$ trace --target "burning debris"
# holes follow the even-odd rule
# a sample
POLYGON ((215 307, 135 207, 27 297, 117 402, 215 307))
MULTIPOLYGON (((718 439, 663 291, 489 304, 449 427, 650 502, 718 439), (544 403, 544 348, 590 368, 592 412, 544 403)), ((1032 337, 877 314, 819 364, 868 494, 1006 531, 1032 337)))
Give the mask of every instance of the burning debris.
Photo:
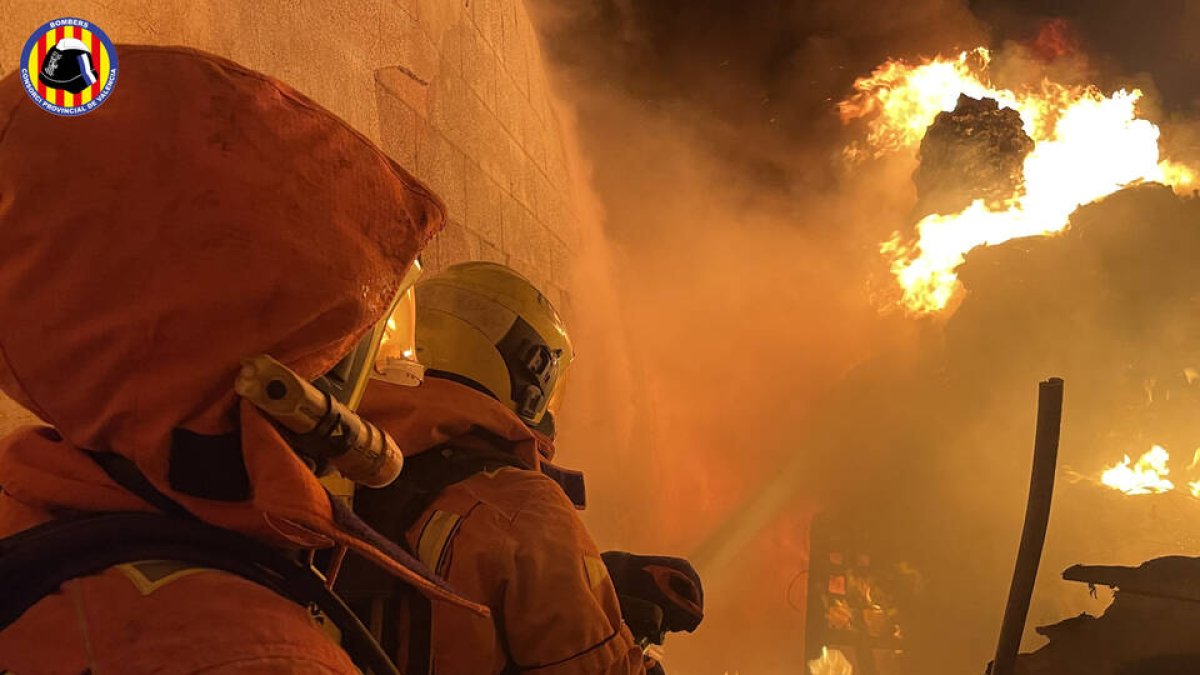
MULTIPOLYGON (((1200 283, 1200 272, 1192 262, 1200 253, 1200 202, 1178 197, 1165 187, 1148 185, 1126 190, 1076 211, 1063 235, 1012 241, 972 252, 959 272, 969 295, 946 325, 949 370, 969 392, 968 379, 1008 389, 1000 382, 1051 367, 1085 383, 1072 400, 1066 461, 1087 467, 1087 481, 1067 490, 1057 508, 1047 564, 1062 567, 1079 559, 1133 561, 1177 551, 1195 551, 1196 541, 1190 534, 1196 506, 1187 484, 1197 478, 1191 456, 1198 385, 1185 371, 1197 354, 1200 326, 1192 309, 1200 283)), ((1085 618, 1063 624, 1051 655, 1099 635, 1113 636, 1131 608, 1142 611, 1151 600, 1127 595, 1101 619, 1085 618), (1109 633, 1092 633, 1107 624, 1109 633)), ((1049 588, 1037 591, 1047 605, 1036 613, 1039 622, 1077 613, 1081 606, 1057 598, 1069 595, 1049 588)), ((1087 659, 1079 669, 1062 668, 1043 654, 1018 673, 1125 673, 1120 670, 1089 670, 1087 659)), ((1142 640, 1141 628, 1130 639, 1142 640)))
MULTIPOLYGON (((1029 380, 1054 372, 1075 383, 1064 430, 1063 464, 1086 468, 1086 481, 1060 485, 1062 498, 1055 506, 1042 570, 1062 569, 1079 560, 1135 562, 1172 552, 1200 550, 1192 524, 1200 507, 1183 486, 1197 477, 1188 466, 1195 443, 1195 412, 1200 404, 1200 379, 1186 373, 1200 352, 1200 266, 1200 200, 1182 198, 1162 185, 1143 185, 1126 189, 1075 211, 1061 236, 1017 239, 972 251, 956 272, 967 292, 954 313, 930 328, 911 375, 890 368, 883 358, 859 371, 860 381, 847 384, 846 407, 828 416, 849 421, 829 434, 841 448, 896 447, 894 456, 862 451, 853 471, 886 457, 871 484, 871 502, 888 504, 876 517, 908 538, 891 552, 909 559, 932 580, 906 616, 910 673, 977 672, 995 634, 996 598, 980 598, 981 583, 997 590, 1009 559, 1018 514, 1011 493, 1026 469, 1009 451, 1024 442, 1027 419, 1015 404, 1027 398, 1029 380), (1174 451, 1164 467, 1176 488, 1167 494, 1133 498, 1099 483, 1102 471, 1130 453, 1130 470, 1154 443, 1174 451), (859 411, 870 408, 879 424, 861 425, 859 411), (949 645, 944 638, 946 625, 963 638, 949 645)), ((1086 604, 1082 595, 1055 591, 1052 583, 1035 591, 1030 622, 1043 625, 1078 613, 1086 604)))
POLYGON ((914 175, 919 198, 917 213, 921 216, 961 212, 977 200, 983 200, 988 209, 1001 209, 1006 201, 1023 193, 1023 167, 1026 156, 1034 149, 1034 141, 1024 132, 1022 120, 1017 110, 1001 106, 991 98, 977 99, 962 93, 953 111, 939 113, 921 141, 919 155, 920 164, 914 175))
MULTIPOLYGON (((993 86, 988 75, 989 51, 979 48, 952 59, 938 58, 915 65, 891 60, 855 83, 856 94, 839 105, 843 121, 866 119, 868 130, 864 142, 850 146, 846 155, 855 160, 918 147, 940 113, 956 110, 961 96, 990 100, 1020 116, 1024 133, 1033 141, 1033 149, 1024 157, 1021 175, 1023 182, 1006 199, 987 194, 954 213, 932 213, 916 224, 916 240, 898 233, 881 246, 903 291, 902 305, 915 314, 934 313, 945 309, 960 288, 957 272, 969 251, 1019 238, 1060 233, 1076 209, 1136 183, 1156 182, 1186 190, 1195 180, 1195 171, 1160 157, 1158 127, 1138 115, 1137 104, 1143 93, 1121 89, 1107 96, 1094 87, 1072 87, 1046 81, 1014 91, 993 86)), ((971 171, 971 165, 998 160, 991 156, 964 166, 950 166, 945 170, 971 171)), ((1008 146, 998 141, 981 145, 1008 146)), ((1003 156, 999 163, 1006 164, 1011 156, 1003 156)))

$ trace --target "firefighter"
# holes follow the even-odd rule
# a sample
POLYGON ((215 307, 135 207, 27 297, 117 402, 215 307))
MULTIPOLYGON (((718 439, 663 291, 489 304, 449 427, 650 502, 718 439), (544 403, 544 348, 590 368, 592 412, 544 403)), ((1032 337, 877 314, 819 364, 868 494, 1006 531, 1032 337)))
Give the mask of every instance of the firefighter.
POLYGON ((0 388, 45 423, 15 430, 0 446, 0 673, 358 673, 347 652, 356 654, 377 672, 389 672, 319 579, 300 563, 304 550, 335 546, 355 551, 410 587, 474 613, 487 610, 457 597, 402 550, 367 530, 323 490, 311 465, 258 409, 234 394, 241 361, 265 353, 324 390, 327 402, 352 407, 361 390, 376 336, 421 245, 443 224, 444 208, 436 197, 349 126, 294 89, 220 58, 186 49, 120 45, 121 79, 110 101, 96 111, 69 120, 35 109, 15 73, 0 82, 0 388), (340 620, 346 652, 324 633, 320 619, 340 620))
POLYGON ((432 673, 641 673, 654 665, 642 648, 661 640, 661 630, 694 630, 702 614, 699 579, 686 561, 617 557, 633 603, 619 598, 602 556, 576 512, 583 504, 582 476, 554 465, 553 421, 574 352, 564 324, 548 300, 530 282, 505 265, 473 261, 453 266, 416 285, 415 358, 426 368, 423 382, 413 387, 373 379, 362 404, 362 412, 394 436, 407 454, 405 473, 394 484, 379 490, 359 488, 354 506, 370 525, 402 544, 467 597, 490 606, 494 617, 486 619, 363 580, 365 573, 347 569, 338 588, 351 597, 409 675, 432 673), (622 606, 655 605, 639 617, 652 616, 653 634, 635 638, 622 620, 622 606), (654 563, 664 571, 655 578, 676 588, 668 593, 646 592, 640 576, 654 563), (664 616, 679 607, 691 617, 687 620, 666 622, 664 616), (430 626, 428 634, 403 630, 405 626, 430 626))

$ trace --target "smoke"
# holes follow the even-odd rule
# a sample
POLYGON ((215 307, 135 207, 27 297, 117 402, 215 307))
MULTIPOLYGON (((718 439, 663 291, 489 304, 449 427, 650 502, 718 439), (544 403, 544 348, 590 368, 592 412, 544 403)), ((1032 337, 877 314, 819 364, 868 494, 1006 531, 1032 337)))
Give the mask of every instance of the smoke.
MULTIPOLYGON (((893 287, 877 247, 891 232, 911 227, 913 157, 897 157, 846 167, 839 155, 850 136, 834 113, 855 78, 889 57, 912 57, 1031 38, 1040 12, 972 7, 995 23, 984 24, 962 2, 805 2, 781 0, 760 3, 605 0, 573 3, 531 2, 564 108, 585 228, 569 314, 579 356, 560 424, 560 460, 588 472, 591 504, 585 516, 601 547, 691 556, 705 578, 709 617, 695 636, 671 636, 667 646, 669 673, 801 673, 809 525, 815 513, 830 512, 866 522, 880 550, 919 569, 925 591, 908 621, 913 673, 981 672, 993 648, 1017 542, 1028 474, 1037 380, 1056 374, 1068 380, 1062 462, 1086 480, 1061 486, 1030 626, 1097 605, 1053 577, 1069 562, 1132 562, 1183 544, 1138 532, 1138 520, 1178 531, 1179 516, 1162 517, 1094 485, 1098 469, 1161 430, 1180 444, 1200 443, 1182 423, 1192 392, 1177 381, 1195 327, 1178 317, 1197 279, 1152 272, 1185 266, 1200 244, 1190 233, 1195 209, 1155 190, 1120 196, 1080 213, 1070 236, 1012 244, 971 255, 962 277, 970 293, 953 317, 918 321, 880 310, 893 287), (1146 378, 1158 396, 1174 396, 1171 412, 1145 413, 1146 378), (1159 237, 1158 254, 1135 255, 1144 236, 1159 237)), ((1057 61, 1055 79, 1081 82, 1128 73, 1085 32, 1080 54, 1057 61)), ((1013 81, 1045 73, 1046 65, 1012 42, 996 64, 1013 81)), ((1162 92, 1162 118, 1188 120, 1178 90, 1162 92)), ((1200 136, 1182 122, 1166 130, 1183 145, 1200 136)))
POLYGON ((728 4, 595 2, 565 10, 562 3, 534 3, 546 47, 578 144, 576 173, 586 172, 584 219, 591 223, 572 296, 572 318, 579 354, 562 420, 561 459, 587 469, 592 502, 586 517, 601 546, 692 556, 705 578, 710 615, 697 637, 673 637, 666 648, 672 673, 795 672, 801 669, 809 518, 834 500, 847 474, 836 466, 845 449, 813 439, 818 404, 851 369, 879 352, 906 353, 915 327, 896 315, 880 317, 876 294, 889 285, 876 246, 904 224, 913 199, 909 162, 881 162, 847 175, 837 161, 845 138, 833 105, 857 76, 893 53, 947 50, 976 43, 981 33, 958 3, 936 2, 870 4, 870 11, 841 3, 758 3, 753 12, 728 4))
POLYGON ((1062 17, 1073 27, 1080 40, 1082 48, 1095 61, 1099 71, 1111 75, 1150 73, 1163 93, 1165 103, 1172 108, 1194 108, 1200 97, 1200 84, 1195 77, 1196 68, 1200 66, 1200 47, 1195 39, 1200 33, 1200 6, 1186 0, 1162 0, 1152 3, 1141 3, 1128 0, 971 0, 971 9, 987 24, 996 41, 1007 39, 1025 40, 1036 33, 1042 21, 1050 17, 1062 17))

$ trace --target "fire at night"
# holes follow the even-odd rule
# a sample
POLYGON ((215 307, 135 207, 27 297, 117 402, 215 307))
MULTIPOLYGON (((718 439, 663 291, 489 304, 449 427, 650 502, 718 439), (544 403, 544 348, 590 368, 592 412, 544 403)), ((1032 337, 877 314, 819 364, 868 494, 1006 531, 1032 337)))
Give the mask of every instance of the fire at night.
POLYGON ((1103 0, 226 0, 0 0, 0 674, 315 673, 358 675, 1200 675, 1200 76, 1200 2, 1103 0))
POLYGON ((903 292, 903 305, 911 312, 922 314, 943 311, 961 289, 955 272, 971 250, 1023 237, 1055 235, 1065 229, 1074 210, 1129 186, 1147 182, 1163 183, 1187 195, 1197 178, 1195 169, 1164 157, 1159 145, 1159 127, 1140 117, 1137 108, 1142 91, 1122 89, 1106 94, 1093 86, 1066 86, 1047 79, 1014 90, 997 88, 991 82, 988 68, 992 55, 982 46, 952 58, 937 58, 912 64, 890 60, 854 83, 855 94, 838 105, 842 121, 867 120, 867 136, 845 149, 850 160, 925 149, 926 132, 941 116, 983 99, 1014 114, 1006 132, 1026 145, 1007 187, 973 202, 955 213, 930 213, 915 225, 915 240, 897 234, 880 246, 903 292))

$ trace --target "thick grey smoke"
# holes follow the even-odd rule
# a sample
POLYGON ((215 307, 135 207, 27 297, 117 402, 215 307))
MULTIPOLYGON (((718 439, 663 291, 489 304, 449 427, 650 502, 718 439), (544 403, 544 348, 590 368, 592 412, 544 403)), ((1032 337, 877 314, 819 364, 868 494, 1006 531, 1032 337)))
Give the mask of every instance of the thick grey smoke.
MULTIPOLYGON (((1178 530, 1179 510, 1193 506, 1177 494, 1163 517, 1093 484, 1100 466, 1158 433, 1144 407, 1148 390, 1175 401, 1157 426, 1185 448, 1183 414, 1192 384, 1179 382, 1191 328, 1171 308, 1189 304, 1194 280, 1182 272, 1154 278, 1151 271, 1177 268, 1200 244, 1188 234, 1193 208, 1156 191, 1113 199, 1089 212, 1071 237, 1017 243, 973 256, 962 275, 970 293, 952 319, 916 320, 878 310, 891 284, 877 246, 893 231, 911 226, 913 158, 901 157, 846 168, 837 158, 848 137, 833 108, 855 79, 888 57, 913 57, 1026 38, 1044 12, 1024 8, 984 25, 963 2, 708 2, 609 0, 569 3, 534 0, 543 40, 574 134, 590 233, 572 297, 579 358, 562 422, 562 460, 588 470, 592 503, 587 517, 602 546, 694 556, 708 584, 709 618, 697 636, 672 638, 667 651, 671 673, 804 673, 801 651, 809 521, 819 511, 850 513, 871 523, 880 546, 922 572, 925 591, 909 624, 914 673, 981 672, 994 642, 1020 526, 1038 379, 1061 374, 1068 384, 1063 476, 1084 478, 1062 486, 1031 624, 1054 620, 1087 605, 1086 595, 1060 589, 1053 574, 1069 562, 1126 562, 1181 542, 1134 527, 1148 518, 1152 530, 1178 530), (1165 237, 1155 250, 1170 257, 1140 256, 1142 236, 1165 237)), ((1071 61, 1068 75, 1138 72, 1097 51, 1092 61, 1071 61)), ((1185 115, 1171 92, 1162 116, 1185 115)), ((1019 50, 1005 67, 1022 70, 1019 50)))

